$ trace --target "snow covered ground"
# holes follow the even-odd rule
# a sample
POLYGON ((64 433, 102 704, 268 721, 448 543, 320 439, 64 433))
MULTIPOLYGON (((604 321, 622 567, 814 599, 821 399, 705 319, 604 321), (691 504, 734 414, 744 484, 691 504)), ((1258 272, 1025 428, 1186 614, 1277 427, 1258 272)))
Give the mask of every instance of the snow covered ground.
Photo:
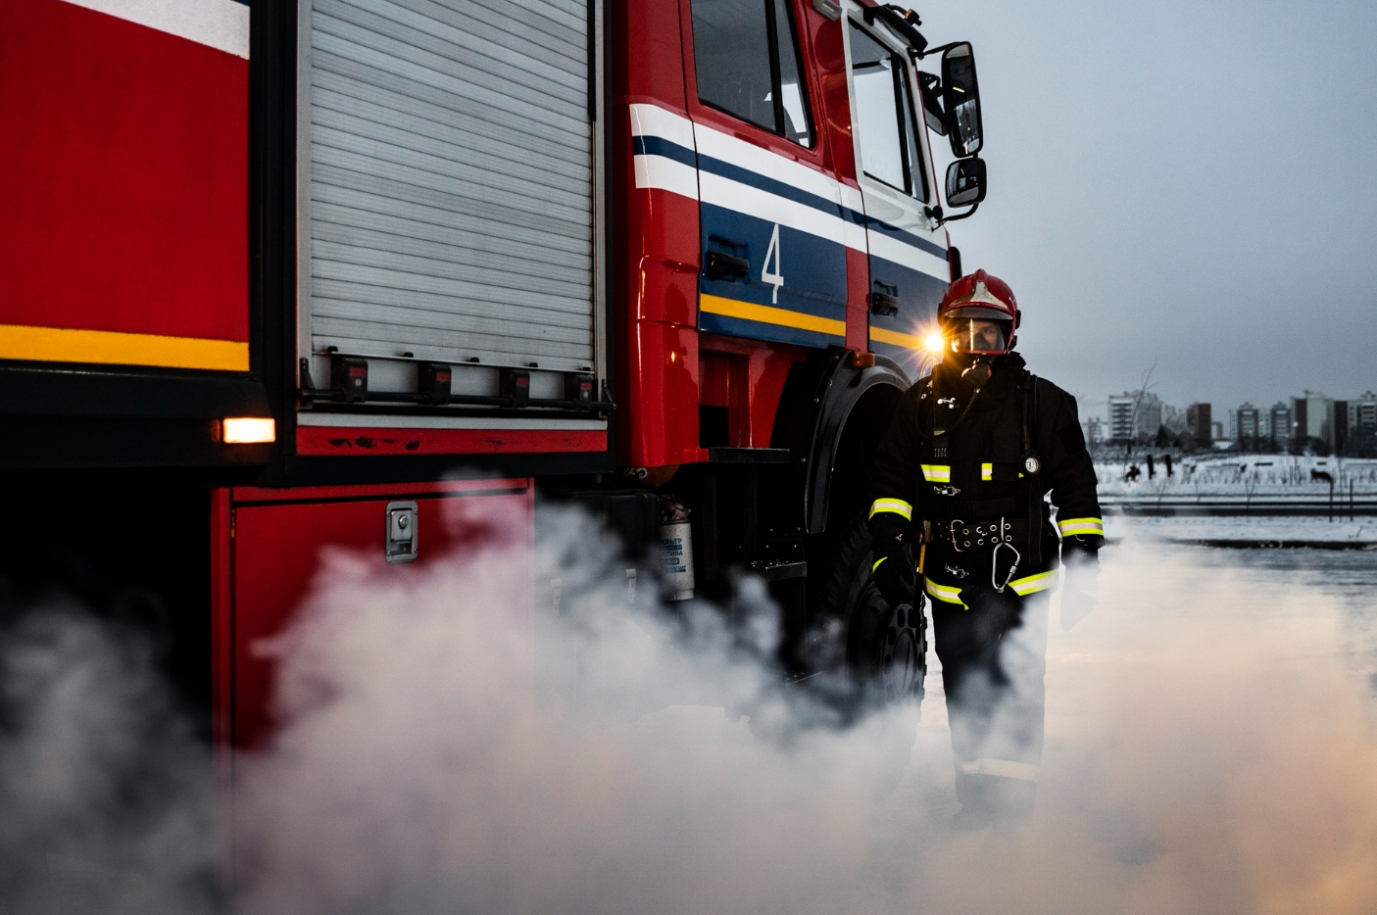
POLYGON ((1337 520, 1331 524, 1326 517, 1229 516, 1141 517, 1111 516, 1106 519, 1106 535, 1112 538, 1142 538, 1147 540, 1227 546, 1266 546, 1289 547, 1310 544, 1318 547, 1377 549, 1377 517, 1359 517, 1354 521, 1337 520))
POLYGON ((1109 510, 1179 513, 1219 511, 1258 515, 1300 513, 1329 513, 1331 501, 1337 518, 1349 513, 1377 514, 1377 460, 1280 455, 1230 455, 1176 460, 1171 477, 1159 461, 1150 479, 1142 455, 1133 460, 1141 474, 1130 481, 1124 461, 1096 463, 1101 503, 1109 510), (1333 478, 1333 487, 1324 477, 1333 478))
POLYGON ((1148 500, 1164 495, 1172 497, 1201 496, 1303 497, 1310 499, 1328 499, 1329 482, 1312 478, 1314 473, 1327 473, 1333 478, 1336 501, 1340 493, 1347 497, 1351 483, 1355 495, 1377 496, 1377 460, 1348 458, 1278 455, 1238 455, 1184 458, 1174 463, 1172 477, 1167 477, 1161 461, 1157 463, 1154 478, 1149 479, 1144 457, 1136 454, 1132 461, 1142 472, 1135 482, 1125 479, 1128 468, 1123 461, 1096 463, 1100 495, 1148 500))

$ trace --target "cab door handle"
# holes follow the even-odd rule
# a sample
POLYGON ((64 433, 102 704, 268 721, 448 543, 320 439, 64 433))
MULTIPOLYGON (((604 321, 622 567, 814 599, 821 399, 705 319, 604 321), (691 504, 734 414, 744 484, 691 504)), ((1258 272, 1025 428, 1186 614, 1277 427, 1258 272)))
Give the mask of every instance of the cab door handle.
POLYGON ((725 279, 730 280, 744 278, 749 274, 750 268, 749 261, 745 258, 727 254, 719 251, 709 250, 706 255, 705 275, 710 279, 719 280, 725 279))
POLYGON ((870 295, 871 312, 875 314, 888 317, 896 315, 899 309, 900 303, 897 286, 886 284, 876 280, 873 285, 877 288, 870 295))

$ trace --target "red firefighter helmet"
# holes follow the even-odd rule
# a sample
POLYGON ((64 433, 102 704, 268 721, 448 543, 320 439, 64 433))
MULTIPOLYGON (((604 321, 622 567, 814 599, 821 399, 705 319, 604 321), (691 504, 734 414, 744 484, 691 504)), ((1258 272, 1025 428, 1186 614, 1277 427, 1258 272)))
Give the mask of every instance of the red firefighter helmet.
POLYGON ((1010 352, 1016 343, 1015 330, 1022 321, 1013 291, 1005 282, 981 269, 960 278, 951 284, 938 309, 938 320, 950 351, 983 355, 998 355, 1010 352))

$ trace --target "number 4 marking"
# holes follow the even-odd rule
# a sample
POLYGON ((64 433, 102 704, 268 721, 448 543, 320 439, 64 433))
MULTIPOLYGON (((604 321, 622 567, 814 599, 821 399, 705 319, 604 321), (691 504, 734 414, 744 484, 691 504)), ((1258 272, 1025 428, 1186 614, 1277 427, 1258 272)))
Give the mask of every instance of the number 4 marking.
POLYGON ((772 303, 777 305, 779 289, 785 283, 781 271, 781 262, 779 224, 774 224, 772 236, 765 257, 761 275, 762 282, 774 285, 772 303), (771 272, 770 266, 772 259, 774 264, 773 272, 771 272))

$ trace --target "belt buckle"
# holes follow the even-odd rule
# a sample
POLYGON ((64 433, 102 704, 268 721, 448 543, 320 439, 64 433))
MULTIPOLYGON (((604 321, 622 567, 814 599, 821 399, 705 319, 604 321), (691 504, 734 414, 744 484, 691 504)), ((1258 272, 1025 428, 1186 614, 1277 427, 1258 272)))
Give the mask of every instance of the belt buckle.
POLYGON ((957 531, 958 526, 965 527, 965 522, 960 519, 954 519, 948 523, 948 535, 953 547, 956 552, 964 552, 966 548, 962 546, 957 531))

